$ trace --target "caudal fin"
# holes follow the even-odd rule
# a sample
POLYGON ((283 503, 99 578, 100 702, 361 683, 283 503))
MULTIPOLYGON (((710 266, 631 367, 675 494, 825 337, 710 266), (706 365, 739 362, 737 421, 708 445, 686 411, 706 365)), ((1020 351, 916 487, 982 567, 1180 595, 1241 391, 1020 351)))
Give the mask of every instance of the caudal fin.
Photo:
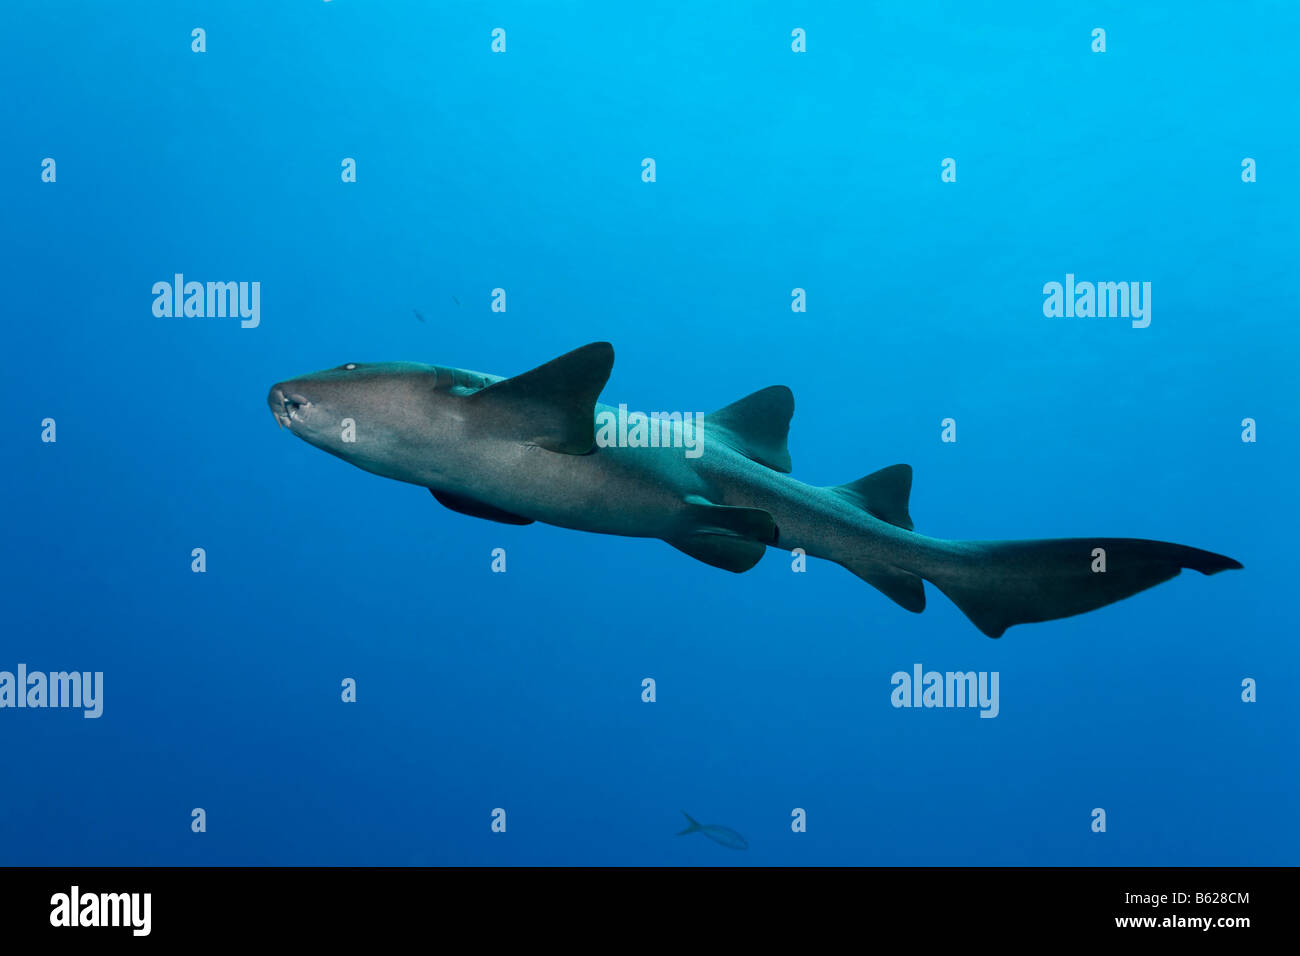
POLYGON ((701 830, 702 826, 683 810, 681 811, 688 821, 689 825, 686 829, 680 831, 675 835, 685 835, 701 830))
POLYGON ((1051 620, 1084 613, 1120 600, 1177 576, 1184 567, 1209 575, 1243 566, 1237 561, 1222 555, 1168 542, 1123 538, 1077 538, 1011 541, 949 541, 952 561, 940 562, 939 570, 927 569, 925 577, 937 586, 986 636, 997 638, 1013 625, 1051 620))

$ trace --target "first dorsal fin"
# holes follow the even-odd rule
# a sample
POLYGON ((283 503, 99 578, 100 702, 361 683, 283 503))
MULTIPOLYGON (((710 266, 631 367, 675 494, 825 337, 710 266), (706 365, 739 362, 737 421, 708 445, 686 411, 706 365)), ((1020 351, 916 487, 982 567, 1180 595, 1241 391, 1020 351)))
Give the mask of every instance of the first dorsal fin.
POLYGON ((789 473, 793 467, 787 445, 789 426, 794 410, 794 397, 789 387, 780 385, 765 388, 710 414, 705 417, 706 433, 721 434, 721 440, 748 458, 782 473, 789 473))
POLYGON ((909 531, 913 530, 914 526, 908 510, 908 503, 912 481, 912 469, 910 465, 898 464, 880 470, 851 483, 830 488, 832 492, 846 499, 881 520, 909 531))
POLYGON ((468 397, 468 401, 489 415, 497 428, 551 451, 576 455, 588 454, 595 444, 595 404, 611 373, 614 357, 613 346, 606 342, 596 342, 576 349, 528 372, 496 382, 468 397))

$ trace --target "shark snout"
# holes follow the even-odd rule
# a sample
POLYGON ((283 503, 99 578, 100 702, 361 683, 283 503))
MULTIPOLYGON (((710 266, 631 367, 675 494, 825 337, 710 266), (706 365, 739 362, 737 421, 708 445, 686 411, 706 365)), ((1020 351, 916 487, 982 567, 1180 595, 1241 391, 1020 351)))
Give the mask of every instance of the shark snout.
POLYGON ((269 406, 278 424, 282 427, 292 428, 293 423, 300 421, 302 412, 312 404, 308 399, 291 389, 287 383, 280 383, 271 387, 267 400, 269 406))

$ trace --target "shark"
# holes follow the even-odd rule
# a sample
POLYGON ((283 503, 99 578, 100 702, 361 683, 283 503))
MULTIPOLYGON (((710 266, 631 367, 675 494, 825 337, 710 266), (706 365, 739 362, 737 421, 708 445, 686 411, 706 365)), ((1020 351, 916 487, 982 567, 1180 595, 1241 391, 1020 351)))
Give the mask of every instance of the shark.
POLYGON ((909 511, 913 472, 907 464, 890 465, 844 485, 816 486, 795 480, 787 442, 795 397, 786 385, 766 387, 697 420, 662 422, 665 438, 656 445, 598 441, 598 424, 616 412, 599 401, 613 368, 614 350, 610 343, 594 341, 512 378, 414 362, 351 363, 276 383, 266 398, 277 423, 308 443, 372 474, 428 488, 439 504, 465 515, 511 525, 542 523, 578 531, 661 540, 702 563, 736 574, 751 570, 771 547, 837 562, 910 613, 925 610, 927 580, 958 607, 983 634, 996 639, 1012 626, 1060 619, 1101 608, 1171 579, 1185 568, 1209 575, 1243 566, 1231 557, 1183 545, 1139 538, 1097 537, 1007 540, 950 540, 917 533, 909 511), (693 442, 698 454, 683 453, 693 442))

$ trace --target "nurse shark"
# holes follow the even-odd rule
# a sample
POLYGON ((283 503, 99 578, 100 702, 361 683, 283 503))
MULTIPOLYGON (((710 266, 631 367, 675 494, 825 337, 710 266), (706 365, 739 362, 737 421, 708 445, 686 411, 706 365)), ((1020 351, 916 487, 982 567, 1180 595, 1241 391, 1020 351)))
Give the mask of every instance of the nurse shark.
POLYGON ((519 526, 539 522, 581 531, 662 540, 703 563, 739 574, 753 568, 770 546, 838 562, 908 611, 921 612, 927 604, 923 581, 931 581, 988 637, 1000 637, 1010 626, 1068 617, 1103 607, 1175 577, 1186 567, 1208 575, 1243 566, 1230 557, 1178 544, 1134 538, 1094 537, 1024 540, 946 540, 916 533, 907 507, 913 478, 910 465, 892 465, 847 484, 815 487, 792 478, 787 438, 795 400, 787 386, 769 386, 692 423, 693 416, 659 420, 663 437, 655 447, 597 440, 610 421, 626 412, 597 402, 613 368, 611 344, 600 341, 580 347, 528 372, 508 378, 461 369, 414 363, 349 364, 277 383, 267 401, 278 423, 305 441, 368 472, 429 488, 437 502, 466 515, 519 526))

